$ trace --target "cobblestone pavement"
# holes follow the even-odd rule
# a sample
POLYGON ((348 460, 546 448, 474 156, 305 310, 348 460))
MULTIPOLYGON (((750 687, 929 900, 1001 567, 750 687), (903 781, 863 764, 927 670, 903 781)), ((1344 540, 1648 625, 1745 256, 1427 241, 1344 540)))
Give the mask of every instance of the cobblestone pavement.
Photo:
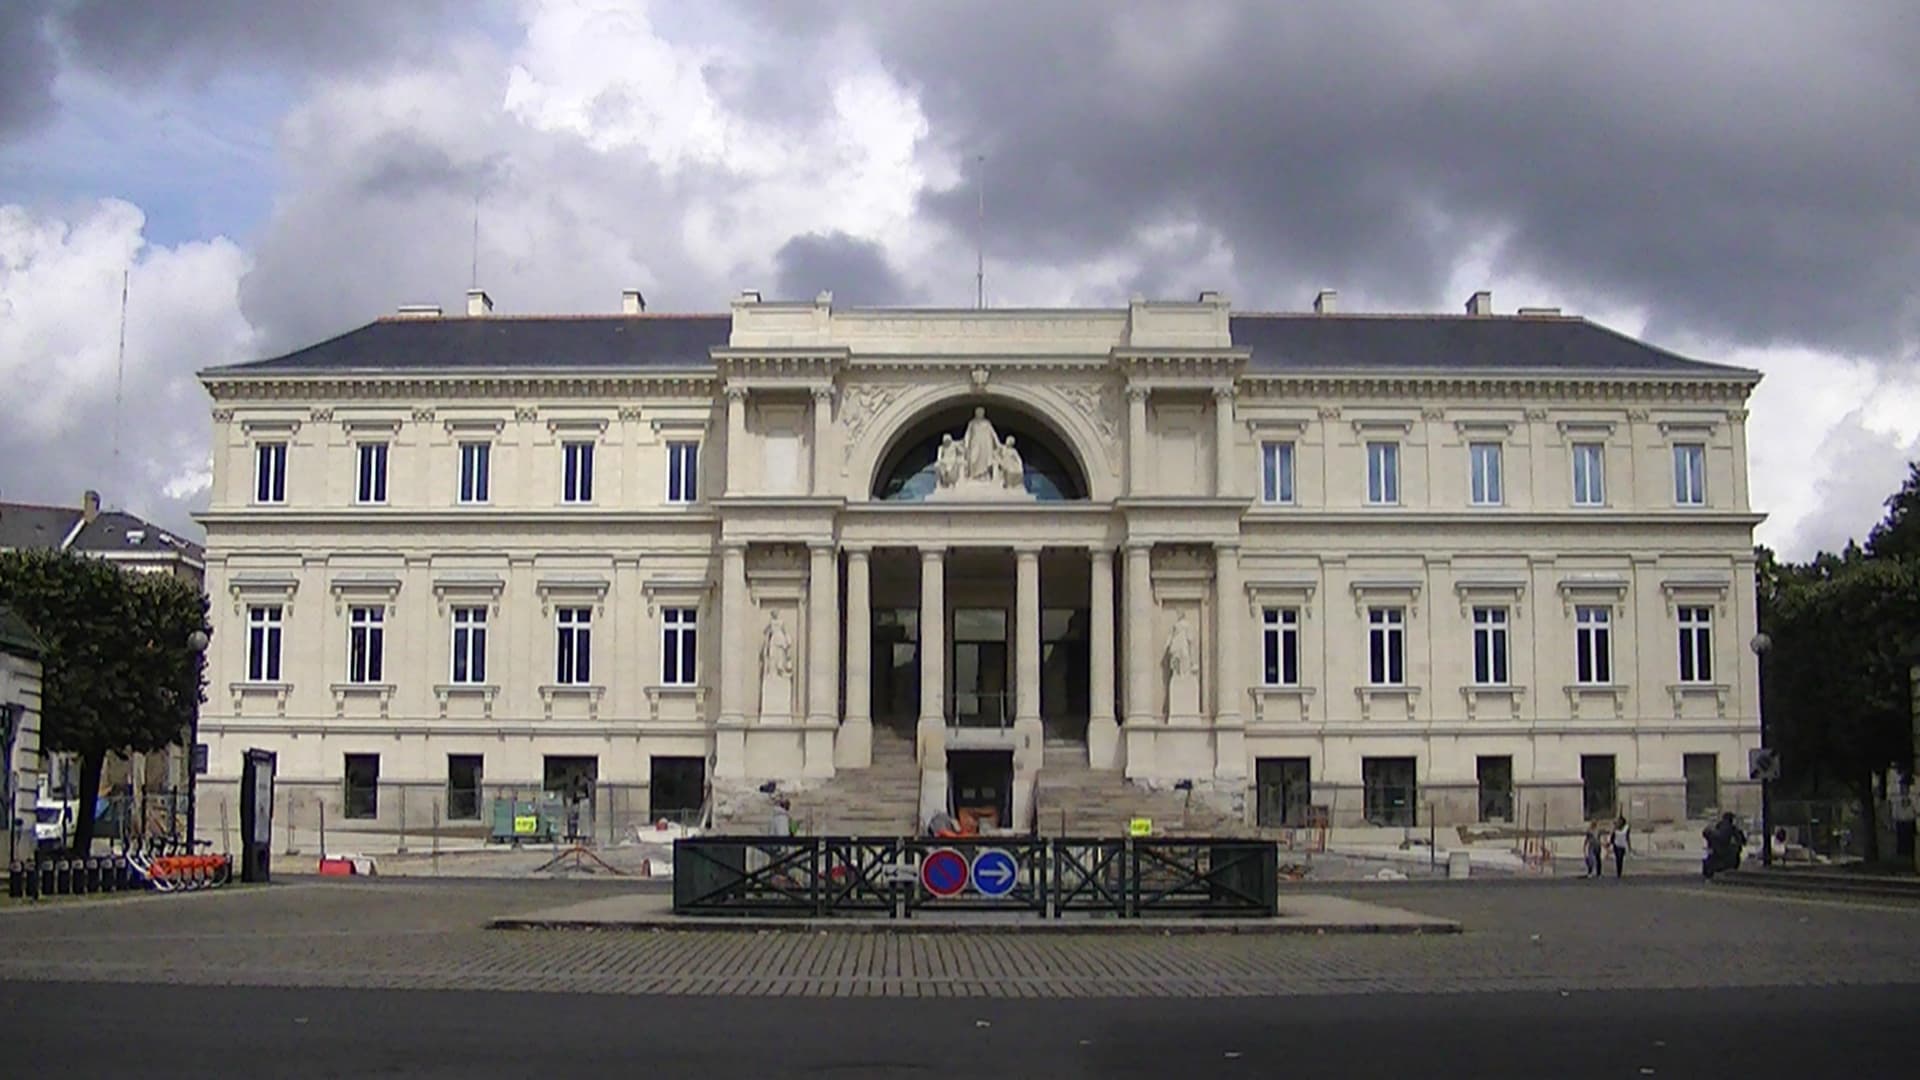
POLYGON ((519 932, 482 930, 486 918, 603 896, 629 885, 600 882, 299 882, 260 889, 0 907, 0 980, 142 982, 214 985, 466 989, 642 994, 963 997, 1092 997, 1344 994, 1868 984, 1920 981, 1920 905, 1814 899, 1710 888, 1678 879, 1351 886, 1345 895, 1462 920, 1464 934, 1432 937, 1022 936, 1009 933, 930 935, 703 932, 519 932))

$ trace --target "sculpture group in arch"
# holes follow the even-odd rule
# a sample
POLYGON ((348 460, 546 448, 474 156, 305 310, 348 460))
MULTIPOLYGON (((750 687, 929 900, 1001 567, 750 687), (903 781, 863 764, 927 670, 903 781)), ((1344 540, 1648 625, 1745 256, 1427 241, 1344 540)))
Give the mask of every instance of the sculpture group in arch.
POLYGON ((1000 500, 1035 501, 1035 496, 1025 488, 1025 467, 1012 435, 1001 438, 982 408, 977 406, 960 439, 956 440, 951 433, 943 434, 935 459, 936 489, 928 496, 929 500, 1000 500))

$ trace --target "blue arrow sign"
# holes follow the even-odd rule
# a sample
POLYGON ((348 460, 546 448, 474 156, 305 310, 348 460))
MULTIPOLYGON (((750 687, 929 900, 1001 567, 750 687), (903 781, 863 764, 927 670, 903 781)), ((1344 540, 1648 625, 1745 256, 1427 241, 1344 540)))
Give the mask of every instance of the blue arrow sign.
POLYGON ((1012 891, 1018 879, 1018 866, 1014 857, 1007 852, 999 849, 984 849, 974 856, 971 868, 974 887, 981 894, 988 897, 1003 897, 1012 891))

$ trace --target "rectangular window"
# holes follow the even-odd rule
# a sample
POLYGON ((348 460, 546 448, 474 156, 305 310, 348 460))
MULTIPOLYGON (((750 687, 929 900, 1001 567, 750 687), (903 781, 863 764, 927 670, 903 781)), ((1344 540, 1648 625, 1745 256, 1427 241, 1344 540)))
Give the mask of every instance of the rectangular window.
POLYGON ((349 661, 348 682, 362 684, 383 682, 384 606, 355 606, 349 608, 349 661))
POLYGON ((1683 754, 1683 772, 1685 784, 1686 815, 1691 821, 1709 818, 1719 807, 1717 756, 1711 753, 1683 754))
POLYGON ((1471 503, 1480 506, 1495 506, 1503 504, 1502 444, 1495 442, 1481 442, 1469 444, 1471 475, 1471 503))
POLYGON ((1263 502, 1271 504, 1290 504, 1294 502, 1294 445, 1290 442, 1263 442, 1261 456, 1262 480, 1261 497, 1263 502))
POLYGON ((667 486, 667 502, 672 503, 693 503, 697 497, 697 467, 699 443, 691 441, 668 442, 669 468, 667 486))
POLYGON ((1573 501, 1576 506, 1600 506, 1605 504, 1604 445, 1599 443, 1575 443, 1573 447, 1573 501))
POLYGON ((272 504, 284 503, 286 496, 286 470, 288 445, 284 442, 261 442, 256 445, 256 488, 255 501, 259 503, 272 504))
POLYGON ((487 659, 487 607, 455 607, 452 612, 451 683, 457 685, 477 685, 486 683, 487 659))
POLYGON ((1503 686, 1509 683, 1509 653, 1508 610, 1500 607, 1477 607, 1472 610, 1474 655, 1474 683, 1483 686, 1503 686))
POLYGON ((378 817, 378 803, 380 759, 378 754, 345 754, 344 759, 344 816, 349 819, 374 819, 378 817))
POLYGON ((697 640, 696 608, 667 608, 662 610, 663 626, 663 660, 662 681, 664 685, 681 686, 695 685, 696 680, 697 640))
POLYGON ((282 623, 282 607, 278 605, 255 605, 248 608, 248 680, 255 682, 279 682, 281 675, 282 623))
POLYGON ((1367 444, 1368 462, 1368 503, 1376 505, 1396 505, 1400 499, 1399 487, 1398 444, 1391 442, 1371 442, 1367 444))
POLYGON ((1706 502, 1704 466, 1704 444, 1678 444, 1673 447, 1675 480, 1675 500, 1678 505, 1703 506, 1706 502))
POLYGON ((1611 683, 1610 608, 1602 606, 1581 606, 1576 608, 1576 682, 1588 685, 1607 685, 1611 683))
POLYGON ((1586 820, 1613 819, 1618 809, 1615 755, 1603 754, 1599 755, 1581 755, 1580 766, 1583 789, 1583 815, 1586 820))
POLYGON ((460 444, 460 463, 459 502, 465 504, 487 503, 490 498, 490 443, 471 440, 460 444))
POLYGON ((1679 631, 1679 680, 1684 683, 1710 683, 1712 678, 1711 609, 1706 607, 1680 607, 1677 612, 1679 631))
POLYGON ((1369 676, 1371 684, 1377 686, 1398 686, 1404 684, 1405 609, 1394 607, 1376 607, 1369 609, 1369 676))
POLYGON ((585 685, 591 683, 591 608, 559 608, 556 613, 557 634, 556 651, 557 662, 556 683, 563 685, 585 685))
POLYGON ((365 504, 384 504, 387 500, 387 482, 388 444, 384 442, 366 442, 358 444, 358 473, 356 491, 356 501, 365 504))
POLYGON ((1269 686, 1299 686, 1300 656, 1299 611, 1291 608, 1266 608, 1263 612, 1262 638, 1263 644, 1263 684, 1269 686))
POLYGON ((592 442, 579 441, 563 443, 563 502, 580 503, 590 502, 593 497, 593 468, 594 446, 592 442))
POLYGON ((446 817, 450 820, 478 820, 480 816, 480 796, 483 772, 483 755, 449 755, 446 797, 446 817))

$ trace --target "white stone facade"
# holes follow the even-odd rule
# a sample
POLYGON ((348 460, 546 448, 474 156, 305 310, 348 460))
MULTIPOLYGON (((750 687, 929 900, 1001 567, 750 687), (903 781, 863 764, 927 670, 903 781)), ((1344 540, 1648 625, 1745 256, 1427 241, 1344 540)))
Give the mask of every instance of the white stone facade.
MULTIPOLYGON (((941 802, 950 750, 1012 751, 1015 820, 1023 816, 1033 773, 1059 752, 1156 786, 1189 779, 1267 824, 1319 804, 1340 822, 1394 820, 1396 798, 1445 824, 1491 816, 1572 822, 1610 763, 1620 811, 1655 820, 1746 801, 1745 749, 1758 744, 1752 532, 1743 420, 1756 374, 1683 361, 1633 366, 1409 355, 1406 364, 1297 362, 1234 339, 1238 320, 1220 296, 1107 310, 835 310, 829 301, 772 304, 744 294, 712 346, 671 363, 571 366, 566 357, 524 354, 467 366, 267 364, 206 371, 216 431, 206 573, 216 627, 200 735, 210 749, 209 791, 235 781, 247 746, 277 750, 280 781, 341 801, 348 755, 377 755, 379 823, 445 812, 452 755, 479 759, 484 795, 552 786, 552 758, 590 759, 606 812, 644 820, 656 811, 654 758, 693 761, 718 786, 858 779, 880 723, 914 738, 930 808, 941 802), (961 441, 976 409, 1023 453, 1018 487, 955 494, 931 456, 941 433, 961 441), (456 620, 485 617, 484 677, 458 673, 456 620), (267 608, 277 612, 278 668, 249 656, 267 608), (1268 619, 1294 633, 1268 686, 1268 619), (566 672, 567 632, 590 631, 587 666, 566 672), (1476 653, 1495 613, 1505 641, 1499 663, 1476 653), (591 496, 569 500, 584 468, 572 444, 591 445, 591 496), (473 449, 486 446, 486 497, 473 499, 473 449), (372 611, 382 637, 378 673, 365 667, 372 611), (382 483, 365 487, 372 444, 382 483), (692 666, 677 659, 691 627, 692 666)), ((1573 319, 1472 315, 1412 319, 1443 330, 1510 323, 1522 350, 1531 330, 1614 336, 1573 319)), ((608 318, 643 335, 675 317, 631 315, 608 318)))

